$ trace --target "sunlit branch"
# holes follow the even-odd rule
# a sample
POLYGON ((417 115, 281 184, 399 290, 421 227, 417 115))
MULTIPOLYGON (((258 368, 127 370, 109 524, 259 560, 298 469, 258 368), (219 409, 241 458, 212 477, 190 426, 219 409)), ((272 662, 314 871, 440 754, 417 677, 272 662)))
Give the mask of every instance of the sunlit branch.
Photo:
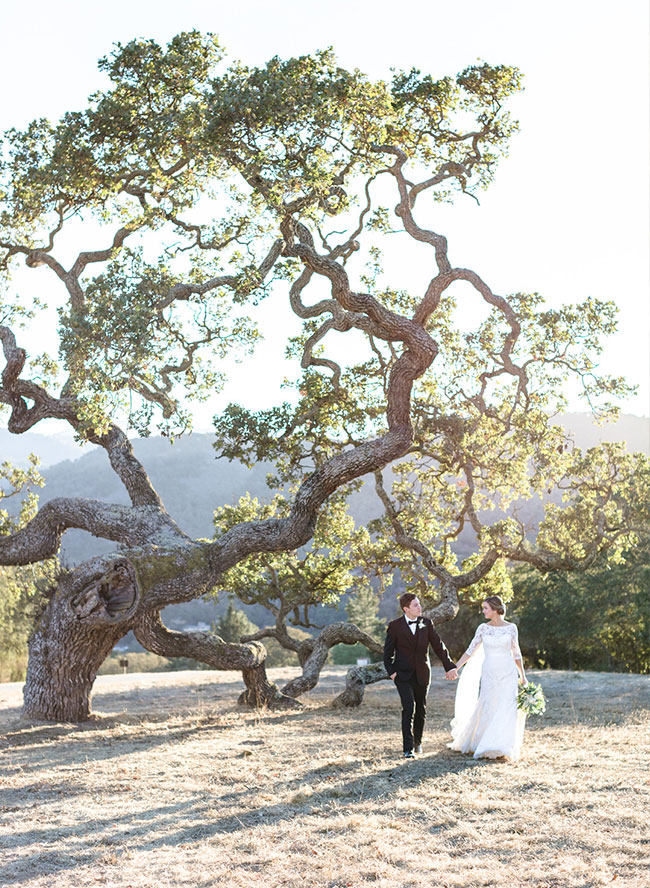
POLYGON ((434 247, 436 263, 441 274, 451 271, 451 266, 447 254, 448 247, 446 238, 430 230, 425 230, 419 227, 413 218, 409 184, 405 178, 402 169, 408 159, 406 153, 397 147, 389 145, 374 146, 373 150, 379 153, 388 153, 393 155, 397 158, 390 170, 397 183, 400 199, 395 211, 401 219, 405 229, 415 240, 427 243, 434 247))
MULTIPOLYGON (((81 529, 97 537, 130 546, 145 545, 155 541, 155 526, 168 543, 174 527, 157 512, 147 507, 143 509, 104 503, 100 501, 75 497, 60 497, 48 501, 41 506, 36 516, 23 527, 9 535, 0 536, 0 563, 17 565, 34 563, 55 556, 58 552, 64 532, 72 528, 81 529)), ((187 540, 185 536, 176 529, 178 541, 187 540)))
POLYGON ((81 252, 75 261, 68 274, 76 280, 89 264, 104 262, 111 258, 114 251, 119 249, 127 238, 143 226, 144 222, 140 224, 132 226, 125 226, 119 229, 114 235, 112 244, 107 248, 101 250, 81 252))
POLYGON ((88 441, 100 445, 106 450, 113 468, 124 484, 134 505, 152 505, 164 512, 161 500, 152 485, 142 465, 135 457, 131 444, 122 430, 102 417, 107 429, 99 433, 85 428, 79 413, 80 406, 73 397, 53 398, 42 386, 20 378, 26 359, 26 352, 17 346, 13 332, 5 326, 0 326, 0 339, 2 343, 6 365, 2 375, 2 386, 0 390, 0 402, 12 408, 7 427, 11 433, 18 434, 28 431, 41 420, 53 418, 67 421, 75 430, 84 434, 88 441), (28 401, 32 401, 32 407, 27 406, 28 401))
MULTIPOLYGON (((218 287, 229 287, 234 288, 241 287, 241 277, 237 275, 225 275, 212 278, 200 284, 190 283, 177 284, 162 298, 157 302, 155 307, 159 313, 177 300, 186 301, 193 295, 203 295, 218 287)), ((245 287, 249 292, 261 285, 275 264, 282 252, 284 243, 281 239, 277 239, 265 257, 257 268, 253 280, 245 287)))

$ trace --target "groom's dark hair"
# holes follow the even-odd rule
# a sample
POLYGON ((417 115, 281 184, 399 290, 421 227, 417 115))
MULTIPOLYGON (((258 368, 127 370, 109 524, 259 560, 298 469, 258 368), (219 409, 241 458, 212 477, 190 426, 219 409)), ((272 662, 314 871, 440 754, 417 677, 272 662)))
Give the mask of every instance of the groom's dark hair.
POLYGON ((415 594, 410 592, 406 592, 400 596, 399 601, 400 607, 402 610, 407 607, 409 607, 411 603, 418 596, 415 594))

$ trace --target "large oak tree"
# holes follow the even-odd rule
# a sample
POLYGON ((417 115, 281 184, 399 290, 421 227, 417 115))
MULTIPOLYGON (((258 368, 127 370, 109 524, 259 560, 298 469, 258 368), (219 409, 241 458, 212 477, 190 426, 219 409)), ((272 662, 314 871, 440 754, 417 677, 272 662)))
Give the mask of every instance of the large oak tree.
POLYGON ((115 554, 94 558, 58 576, 31 639, 24 714, 57 721, 85 719, 97 669, 118 639, 131 629, 146 648, 162 655, 194 657, 218 668, 242 668, 249 702, 294 703, 266 681, 262 643, 228 644, 209 634, 169 632, 159 617, 164 606, 198 597, 216 586, 224 572, 257 553, 299 549, 311 540, 322 503, 347 483, 407 456, 426 467, 421 494, 438 518, 424 527, 417 510, 399 509, 400 488, 387 492, 376 475, 394 537, 439 582, 440 613, 453 614, 458 590, 484 577, 502 556, 544 568, 582 566, 599 551, 615 549, 636 520, 622 491, 632 468, 624 459, 565 455, 560 433, 547 419, 552 395, 568 372, 582 379, 591 397, 622 390, 621 381, 599 379, 587 355, 613 325, 612 306, 593 302, 559 311, 545 311, 535 295, 496 295, 476 272, 452 265, 445 237, 430 226, 437 201, 486 188, 514 127, 502 105, 520 85, 516 69, 482 64, 440 81, 414 71, 377 82, 337 66, 330 52, 270 63, 258 69, 226 64, 216 38, 192 33, 178 35, 165 49, 152 41, 132 41, 99 63, 113 85, 90 99, 87 109, 6 133, 2 165, 0 244, 6 289, 16 262, 55 277, 62 290, 55 355, 33 353, 30 316, 43 305, 2 299, 0 334, 5 360, 0 391, 11 433, 21 434, 47 418, 68 423, 79 437, 101 446, 128 493, 131 505, 122 506, 70 496, 49 501, 23 527, 0 537, 0 565, 25 565, 53 557, 67 528, 79 528, 116 543, 115 554), (283 516, 237 522, 212 541, 191 539, 170 517, 133 451, 119 416, 144 435, 157 420, 164 435, 189 428, 192 400, 206 398, 222 384, 217 360, 236 349, 249 351, 256 339, 255 306, 270 293, 284 290, 305 332, 289 345, 303 369, 296 401, 257 415, 233 405, 216 423, 220 451, 246 459, 278 457, 298 488, 283 516), (503 500, 529 481, 537 488, 559 481, 574 499, 552 517, 535 545, 511 522, 484 523, 479 510, 492 489, 503 500), (394 227, 423 251, 418 264, 429 273, 421 293, 396 289, 381 280, 381 244, 394 227), (471 564, 454 566, 448 552, 455 533, 467 521, 476 530, 476 555, 471 564), (463 300, 486 309, 468 334, 454 332, 453 298, 458 287, 463 300), (336 332, 349 338, 348 363, 334 360, 324 348, 336 332), (498 448, 499 460, 481 456, 498 448), (463 489, 451 482, 461 472, 463 489))

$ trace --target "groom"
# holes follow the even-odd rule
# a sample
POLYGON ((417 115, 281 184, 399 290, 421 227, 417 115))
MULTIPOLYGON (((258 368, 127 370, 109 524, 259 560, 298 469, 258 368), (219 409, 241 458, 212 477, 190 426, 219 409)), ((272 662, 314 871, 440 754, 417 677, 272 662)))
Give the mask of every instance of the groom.
POLYGON ((426 714, 426 700, 430 679, 428 652, 430 645, 442 663, 448 680, 457 679, 457 670, 430 619, 422 616, 422 608, 415 594, 407 592, 400 597, 399 602, 404 615, 388 624, 384 650, 384 664, 389 677, 395 681, 402 702, 402 722, 403 752, 405 758, 415 758, 414 752, 422 753, 422 738, 426 714))

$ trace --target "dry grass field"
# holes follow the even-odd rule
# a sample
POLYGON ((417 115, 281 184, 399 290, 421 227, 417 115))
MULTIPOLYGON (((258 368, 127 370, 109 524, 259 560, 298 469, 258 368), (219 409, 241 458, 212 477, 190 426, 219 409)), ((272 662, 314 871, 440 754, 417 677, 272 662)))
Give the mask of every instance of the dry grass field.
MULTIPOLYGON (((234 673, 198 672, 100 677, 96 684, 94 721, 80 726, 20 722, 20 684, 0 684, 0 885, 33 888, 67 888, 98 885, 125 888, 207 888, 213 886, 285 888, 386 888, 506 886, 510 888, 578 888, 650 886, 650 772, 649 767, 650 679, 644 676, 554 672, 530 673, 544 687, 550 705, 545 716, 530 720, 521 762, 477 761, 446 750, 455 687, 436 674, 431 687, 425 754, 413 762, 400 758, 398 694, 387 683, 370 687, 360 709, 340 713, 328 706, 342 685, 345 667, 329 668, 300 713, 251 713, 235 706, 241 677, 234 673)), ((276 680, 293 670, 270 671, 276 680)))

